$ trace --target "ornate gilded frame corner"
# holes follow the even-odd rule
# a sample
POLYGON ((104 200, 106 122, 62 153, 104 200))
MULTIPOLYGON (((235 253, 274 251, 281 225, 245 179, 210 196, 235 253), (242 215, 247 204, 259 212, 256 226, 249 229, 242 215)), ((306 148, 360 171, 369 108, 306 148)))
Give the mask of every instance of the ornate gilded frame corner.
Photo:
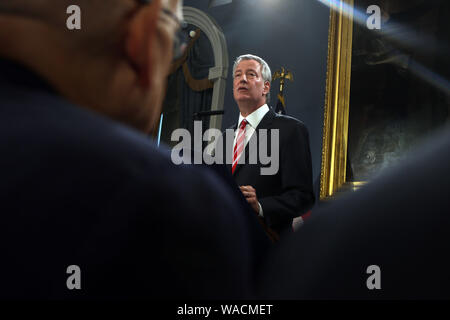
POLYGON ((320 199, 325 200, 333 195, 346 181, 347 146, 348 140, 349 107, 352 52, 353 24, 353 14, 354 0, 341 0, 334 2, 330 9, 330 19, 328 41, 328 58, 323 133, 322 156, 320 190, 320 199))

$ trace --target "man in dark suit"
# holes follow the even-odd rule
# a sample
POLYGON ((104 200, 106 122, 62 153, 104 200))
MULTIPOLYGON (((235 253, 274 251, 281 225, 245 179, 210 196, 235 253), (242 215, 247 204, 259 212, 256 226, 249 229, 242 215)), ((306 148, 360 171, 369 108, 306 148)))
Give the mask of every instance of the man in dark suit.
POLYGON ((157 0, 140 2, 133 0, 104 0, 56 1, 1 0, 0 5, 0 153, 0 253, 0 299, 37 299, 172 298, 245 298, 250 296, 251 246, 248 231, 251 225, 231 191, 212 171, 200 168, 173 165, 167 152, 156 148, 147 137, 160 113, 166 77, 174 51, 173 44, 176 30, 182 17, 179 0, 157 0), (66 9, 75 2, 82 13, 81 30, 69 30, 66 26, 66 9))
POLYGON ((235 131, 231 158, 229 153, 231 143, 230 139, 231 135, 225 134, 224 152, 228 157, 228 168, 253 210, 270 230, 278 234, 292 229, 293 219, 306 212, 314 203, 314 197, 312 183, 312 170, 308 131, 305 125, 300 121, 294 118, 277 114, 266 104, 269 100, 271 76, 270 68, 264 60, 254 55, 244 55, 237 58, 234 64, 233 71, 234 80, 233 85, 234 98, 239 108, 240 114, 238 123, 230 128, 235 131), (271 161, 264 163, 261 155, 269 156, 271 161), (258 161, 251 161, 254 157, 258 161))
POLYGON ((263 298, 275 299, 450 299, 450 232, 450 203, 449 199, 450 181, 450 127, 431 138, 422 147, 418 148, 397 166, 390 169, 373 181, 353 194, 349 194, 316 211, 299 232, 287 239, 267 260, 267 266, 262 274, 272 276, 261 278, 263 298))

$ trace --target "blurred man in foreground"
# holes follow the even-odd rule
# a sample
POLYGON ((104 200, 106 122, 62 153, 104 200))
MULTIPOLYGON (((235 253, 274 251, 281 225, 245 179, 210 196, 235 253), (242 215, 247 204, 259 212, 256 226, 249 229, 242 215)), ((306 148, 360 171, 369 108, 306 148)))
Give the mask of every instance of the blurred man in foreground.
POLYGON ((137 1, 133 0, 58 0, 2 0, 0 4, 0 164, 0 202, 1 298, 16 299, 175 298, 248 298, 250 257, 246 223, 233 195, 214 175, 197 168, 177 167, 145 137, 159 117, 167 73, 175 50, 176 32, 182 18, 180 0, 137 1), (69 30, 66 25, 67 8, 75 3, 81 10, 81 30, 69 30))

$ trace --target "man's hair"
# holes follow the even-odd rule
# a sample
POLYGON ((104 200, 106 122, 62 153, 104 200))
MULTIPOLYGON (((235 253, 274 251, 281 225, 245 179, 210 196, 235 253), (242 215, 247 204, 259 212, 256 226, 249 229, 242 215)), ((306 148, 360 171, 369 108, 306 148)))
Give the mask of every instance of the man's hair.
MULTIPOLYGON (((267 81, 271 82, 272 78, 272 76, 270 68, 266 61, 259 57, 251 54, 247 54, 237 57, 234 63, 232 73, 233 71, 233 77, 234 79, 235 71, 239 63, 244 60, 253 60, 259 62, 261 67, 261 72, 264 82, 267 81)), ((270 89, 266 96, 266 103, 270 103, 270 89)))

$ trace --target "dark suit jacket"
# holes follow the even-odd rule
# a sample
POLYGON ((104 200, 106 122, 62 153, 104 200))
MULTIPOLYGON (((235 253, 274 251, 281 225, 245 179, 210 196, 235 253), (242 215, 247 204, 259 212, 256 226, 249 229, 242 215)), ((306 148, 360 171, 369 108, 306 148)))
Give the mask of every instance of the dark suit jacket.
MULTIPOLYGON (((250 151, 251 140, 247 144, 245 150, 245 164, 238 164, 233 175, 237 185, 250 185, 254 187, 259 201, 263 209, 264 219, 267 226, 279 233, 291 229, 293 218, 297 217, 306 212, 314 204, 314 196, 312 182, 312 169, 308 130, 302 122, 292 117, 276 114, 271 107, 259 124, 250 140, 257 139, 259 152, 260 134, 259 129, 268 129, 268 154, 272 153, 272 147, 270 129, 279 129, 279 171, 273 175, 261 175, 261 168, 271 166, 261 164, 259 157, 257 164, 250 164, 250 151)), ((224 134, 224 153, 226 153, 226 134, 224 134)), ((228 129, 236 130, 237 124, 228 129)), ((228 164, 228 170, 231 174, 231 164, 228 164)))
POLYGON ((203 168, 174 165, 167 154, 138 132, 66 101, 41 79, 30 71, 13 63, 0 60, 0 256, 0 298, 9 299, 186 298, 249 298, 250 292, 251 255, 248 220, 231 192, 215 174, 203 168), (81 267, 81 290, 67 290, 67 268, 70 264, 81 267))
POLYGON ((316 211, 300 230, 282 244, 267 260, 266 277, 260 281, 264 284, 263 297, 273 299, 407 299, 450 299, 450 202, 449 198, 450 182, 450 127, 447 131, 433 137, 422 148, 418 148, 398 165, 356 192, 345 196, 316 211), (368 290, 366 282, 374 271, 366 272, 370 265, 379 265, 381 290, 368 290))

